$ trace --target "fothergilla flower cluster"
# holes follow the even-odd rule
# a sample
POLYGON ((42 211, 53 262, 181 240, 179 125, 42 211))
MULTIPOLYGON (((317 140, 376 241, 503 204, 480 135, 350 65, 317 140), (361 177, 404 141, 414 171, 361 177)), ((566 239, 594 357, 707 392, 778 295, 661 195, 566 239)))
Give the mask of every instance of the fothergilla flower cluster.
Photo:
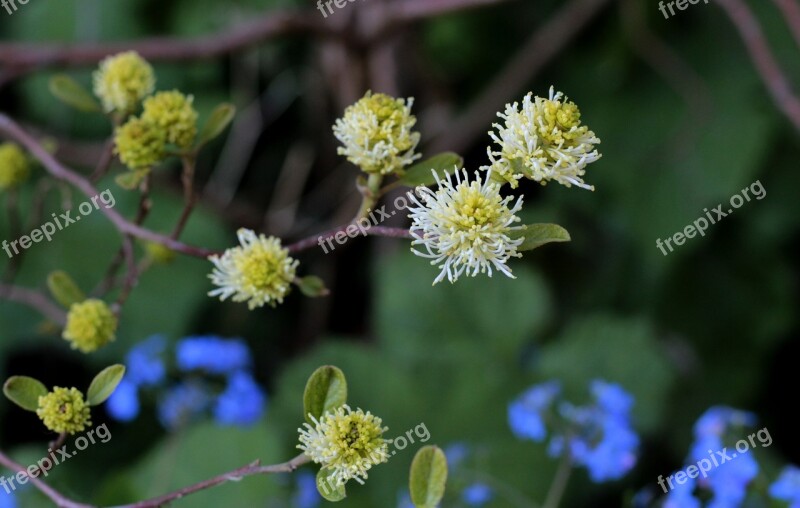
POLYGON ((520 439, 543 443, 549 435, 548 454, 555 458, 568 454, 572 463, 586 468, 592 481, 599 483, 619 479, 629 472, 637 462, 639 438, 632 427, 630 412, 634 402, 632 397, 619 385, 595 379, 591 384, 592 403, 582 406, 577 406, 561 399, 561 385, 553 381, 531 387, 509 405, 508 418, 511 431, 520 439))
POLYGON ((108 409, 111 416, 120 421, 131 421, 137 418, 141 411, 141 399, 145 394, 155 399, 157 417, 166 429, 175 430, 210 413, 219 425, 248 426, 257 422, 266 411, 267 395, 263 388, 255 381, 252 371, 252 356, 246 343, 240 339, 225 339, 213 336, 200 336, 188 337, 178 341, 174 349, 174 372, 170 371, 167 361, 167 342, 164 337, 154 336, 132 348, 125 359, 131 375, 119 387, 109 400, 108 409))
MULTIPOLYGON (((497 114, 505 123, 493 125, 498 131, 489 133, 499 149, 487 149, 491 164, 480 168, 486 175, 476 174, 471 182, 468 170, 457 167, 444 169, 441 175, 432 167, 438 190, 434 191, 420 185, 410 211, 411 229, 415 254, 427 258, 441 270, 433 284, 447 278, 452 284, 462 275, 473 277, 484 272, 490 276, 496 271, 513 278, 508 262, 512 258, 521 256, 519 250, 526 236, 516 214, 522 208, 522 197, 513 200, 501 197, 501 187, 507 183, 514 189, 522 177, 544 184, 552 180, 569 187, 573 185, 594 190, 582 180, 586 166, 601 157, 595 147, 600 141, 588 127, 582 124, 579 108, 551 88, 549 98, 534 97, 530 93, 524 98, 521 110, 518 103, 507 105, 505 112, 497 114)), ((409 113, 414 99, 396 99, 380 94, 367 93, 359 102, 347 109, 343 118, 337 120, 333 130, 342 145, 338 152, 369 175, 395 175, 401 179, 404 171, 419 155, 414 153, 420 135, 411 131, 416 119, 409 113)))
POLYGON ((152 67, 135 52, 126 52, 105 58, 94 75, 94 91, 107 113, 113 114, 117 122, 124 122, 116 128, 114 139, 114 150, 124 164, 133 170, 148 170, 163 160, 171 153, 185 153, 192 148, 196 138, 198 114, 193 106, 193 97, 175 90, 158 92, 153 95, 156 80, 152 67), (140 116, 130 116, 138 110, 141 103, 144 108, 140 116))

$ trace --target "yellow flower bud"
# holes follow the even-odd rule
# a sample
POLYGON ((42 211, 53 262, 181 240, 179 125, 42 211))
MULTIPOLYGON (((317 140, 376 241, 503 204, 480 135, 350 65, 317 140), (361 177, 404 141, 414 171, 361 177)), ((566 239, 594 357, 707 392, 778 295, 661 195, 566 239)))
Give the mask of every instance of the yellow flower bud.
POLYGON ((30 173, 30 165, 26 155, 18 145, 9 142, 0 144, 0 190, 7 190, 18 186, 26 181, 30 173))
POLYGON ((87 427, 91 426, 91 418, 90 409, 81 392, 75 388, 68 389, 59 387, 55 387, 53 391, 44 396, 39 397, 36 413, 48 429, 58 433, 74 434, 82 431, 87 427))
POLYGON ((115 153, 119 155, 121 161, 132 170, 151 167, 165 158, 167 135, 165 130, 158 126, 138 118, 132 118, 122 126, 117 129, 115 136, 115 153))
POLYGON ((118 111, 124 113, 130 113, 134 111, 141 100, 153 92, 155 85, 155 79, 152 67, 135 52, 131 51, 111 56, 102 61, 99 68, 94 74, 94 92, 101 101, 105 112, 118 111))
POLYGON ((84 353, 91 353, 115 340, 115 334, 117 327, 117 319, 105 302, 95 299, 90 299, 74 304, 70 308, 67 318, 67 323, 62 336, 66 340, 72 343, 72 348, 77 349, 84 353))
POLYGON ((160 92, 144 100, 144 111, 142 115, 142 120, 157 126, 166 132, 166 141, 184 149, 190 148, 194 142, 197 131, 197 123, 198 115, 193 106, 193 97, 185 95, 178 91, 160 92))

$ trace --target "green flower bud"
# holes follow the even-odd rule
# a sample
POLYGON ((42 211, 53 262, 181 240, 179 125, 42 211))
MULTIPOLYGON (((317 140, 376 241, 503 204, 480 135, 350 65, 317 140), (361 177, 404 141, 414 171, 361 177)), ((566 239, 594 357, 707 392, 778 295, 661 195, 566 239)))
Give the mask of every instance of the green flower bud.
POLYGON ((166 152, 167 133, 164 129, 154 124, 138 118, 132 118, 126 123, 117 129, 115 136, 115 152, 123 163, 133 170, 151 167, 165 158, 166 152))
POLYGON ((90 408, 85 402, 83 394, 75 388, 68 389, 59 387, 55 387, 53 391, 44 396, 39 397, 36 413, 48 429, 58 433, 74 434, 82 431, 87 427, 91 426, 91 419, 90 408))
POLYGON ((191 148, 196 136, 198 115, 193 106, 193 97, 185 95, 178 91, 160 92, 145 100, 142 120, 157 126, 166 132, 166 141, 184 149, 191 148))
POLYGON ((73 304, 70 308, 67 317, 67 323, 62 336, 66 340, 72 343, 72 348, 77 349, 84 353, 91 353, 115 340, 115 334, 117 327, 117 319, 105 302, 95 299, 89 299, 82 302, 73 304))
POLYGON ((18 186, 26 181, 30 173, 30 165, 26 155, 18 145, 9 142, 0 144, 0 190, 7 190, 18 186))
POLYGON ((128 113, 135 111, 139 101, 153 92, 155 85, 155 79, 152 67, 135 52, 131 51, 111 56, 102 61, 99 68, 94 74, 94 93, 101 101, 106 112, 118 111, 128 113))

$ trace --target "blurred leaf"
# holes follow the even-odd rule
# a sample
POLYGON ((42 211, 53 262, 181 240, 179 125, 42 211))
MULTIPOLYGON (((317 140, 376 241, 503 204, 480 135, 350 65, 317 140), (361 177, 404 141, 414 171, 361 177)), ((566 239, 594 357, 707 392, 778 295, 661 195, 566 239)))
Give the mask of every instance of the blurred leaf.
POLYGON ((433 174, 434 171, 442 178, 454 171, 462 168, 464 162, 462 157, 457 154, 450 152, 445 152, 413 165, 406 170, 399 180, 402 184, 410 187, 425 186, 429 186, 437 183, 433 174))
POLYGON ((223 103, 218 106, 211 114, 205 125, 201 131, 198 140, 198 147, 204 145, 219 136, 227 127, 232 121, 236 113, 236 109, 234 105, 227 103, 223 103))
POLYGON ((337 367, 328 365, 318 368, 309 378, 303 395, 304 415, 307 422, 312 423, 311 417, 318 419, 327 412, 337 409, 347 403, 347 384, 344 373, 337 367))
POLYGON ((654 429, 665 415, 669 391, 675 379, 674 369, 646 322, 639 320, 627 320, 604 315, 574 320, 556 341, 544 348, 534 365, 538 375, 544 379, 558 379, 563 383, 569 399, 574 400, 585 397, 591 380, 597 379, 618 383, 635 397, 634 413, 638 428, 647 431, 654 429))
POLYGON ((320 277, 314 276, 307 276, 297 280, 298 287, 304 295, 313 298, 327 296, 331 293, 325 286, 324 282, 320 277))
POLYGON ((67 273, 63 271, 55 271, 48 276, 47 283, 49 289, 53 297, 57 301, 68 310, 73 304, 83 302, 87 298, 77 285, 67 273))
POLYGON ((566 229, 556 224, 531 224, 525 226, 525 229, 513 231, 510 235, 511 239, 524 238, 523 242, 518 249, 520 251, 526 251, 535 249, 549 243, 560 242, 568 242, 572 239, 566 229))
POLYGON ((441 500, 444 495, 447 480, 448 466, 444 452, 436 446, 425 446, 417 452, 410 469, 409 484, 412 501, 417 508, 435 508, 441 500))
POLYGON ((342 500, 347 496, 345 485, 331 478, 331 470, 320 469, 317 475, 316 480, 317 489, 321 496, 328 501, 333 502, 337 502, 342 500))
POLYGON ((97 375, 92 381, 87 393, 87 403, 91 406, 96 406, 102 403, 110 397, 124 376, 126 369, 124 365, 118 364, 106 368, 97 375))
POLYGON ((102 111, 101 106, 90 93, 77 82, 67 75, 60 74, 51 77, 49 85, 51 91, 59 100, 72 107, 81 111, 88 112, 98 112, 102 111))
POLYGON ((115 178, 115 182, 121 187, 126 190, 136 190, 150 172, 150 169, 140 169, 138 170, 130 170, 120 174, 115 178))
POLYGON ((47 395, 48 391, 46 387, 39 381, 33 378, 24 376, 13 376, 6 381, 3 387, 3 391, 6 397, 20 407, 28 411, 36 411, 38 408, 38 398, 47 395))

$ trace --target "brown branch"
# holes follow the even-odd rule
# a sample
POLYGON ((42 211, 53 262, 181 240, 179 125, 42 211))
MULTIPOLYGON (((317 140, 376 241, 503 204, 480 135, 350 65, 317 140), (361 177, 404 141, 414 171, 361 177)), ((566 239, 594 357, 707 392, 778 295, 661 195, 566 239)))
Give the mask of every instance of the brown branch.
MULTIPOLYGON (((96 188, 86 179, 77 173, 67 168, 58 161, 32 137, 23 130, 12 120, 6 115, 0 113, 0 133, 16 141, 27 149, 44 167, 53 177, 71 184, 88 197, 93 197, 99 194, 96 188)), ((122 234, 127 234, 144 240, 162 244, 170 249, 187 255, 206 258, 215 252, 204 248, 187 245, 169 237, 149 230, 128 221, 112 208, 102 207, 100 209, 122 234)))
MULTIPOLYGON (((353 225, 353 223, 337 227, 324 232, 318 235, 309 237, 289 245, 286 247, 290 253, 297 253, 319 245, 323 241, 334 236, 338 233, 345 232, 347 228, 353 225)), ((365 228, 368 236, 372 236, 396 238, 412 238, 410 231, 408 229, 400 228, 377 226, 365 228)))
POLYGON ((82 504, 71 500, 67 498, 38 478, 28 475, 26 468, 17 463, 1 452, 0 453, 0 465, 1 465, 17 473, 24 473, 28 478, 31 484, 51 500, 60 508, 95 508, 90 505, 82 504))
POLYGON ((281 464, 265 466, 261 466, 259 460, 253 463, 243 467, 171 493, 160 497, 127 505, 116 507, 117 508, 157 508, 197 492, 207 489, 232 481, 238 481, 245 477, 256 475, 282 473, 291 473, 301 466, 309 462, 308 456, 302 454, 287 462, 281 464))
POLYGON ((491 6, 506 2, 509 0, 406 0, 391 2, 388 7, 389 13, 389 18, 397 22, 410 22, 418 20, 466 10, 476 8, 491 6))
POLYGON ((233 28, 223 33, 193 38, 174 38, 162 37, 107 43, 68 44, 58 43, 22 43, 0 44, 0 64, 13 78, 24 72, 46 67, 81 66, 93 66, 106 56, 123 51, 134 50, 146 59, 153 61, 169 61, 205 59, 227 54, 274 38, 302 33, 325 33, 329 31, 322 17, 315 12, 307 11, 272 12, 259 19, 233 28))
POLYGON ((758 21, 746 4, 740 0, 716 0, 729 17, 738 31, 756 69, 772 97, 777 108, 786 115, 798 131, 800 131, 800 101, 793 93, 787 78, 770 49, 760 25, 758 21))
POLYGON ((459 126, 459 129, 449 129, 446 134, 434 140, 430 148, 432 152, 447 150, 459 152, 466 150, 477 137, 487 132, 491 123, 504 104, 511 101, 541 69, 553 59, 594 17, 611 0, 572 0, 567 3, 542 27, 526 42, 518 52, 467 110, 450 124, 459 126))
POLYGON ((5 299, 26 305, 37 310, 43 315, 55 323, 61 326, 65 325, 66 321, 66 314, 61 308, 56 305, 45 295, 37 291, 7 284, 0 283, 0 299, 5 299))

